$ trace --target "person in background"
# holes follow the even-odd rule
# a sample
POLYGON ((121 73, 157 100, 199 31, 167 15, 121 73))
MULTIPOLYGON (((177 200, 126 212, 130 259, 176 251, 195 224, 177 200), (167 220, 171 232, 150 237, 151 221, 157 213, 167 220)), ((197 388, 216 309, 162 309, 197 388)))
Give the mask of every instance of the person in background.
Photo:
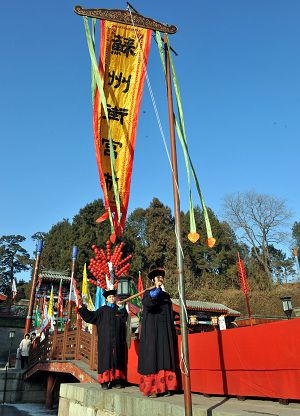
POLYGON ((33 343, 35 342, 37 337, 36 338, 36 333, 34 332, 32 332, 30 337, 31 343, 31 344, 35 344, 33 343))
POLYGON ((96 311, 89 311, 85 305, 79 304, 78 311, 84 321, 88 323, 95 324, 97 328, 98 340, 98 380, 104 390, 111 387, 122 388, 122 382, 126 377, 126 352, 127 348, 126 341, 126 324, 128 314, 124 305, 117 301, 116 294, 117 290, 107 290, 102 294, 106 299, 106 305, 102 306, 96 311))
POLYGON ((29 333, 26 333, 24 337, 19 346, 20 351, 21 355, 21 369, 27 368, 28 366, 29 353, 31 344, 30 335, 29 333))
POLYGON ((177 341, 175 330, 171 299, 169 294, 162 290, 165 274, 165 269, 154 269, 148 274, 148 278, 154 283, 155 288, 145 292, 143 299, 143 314, 141 334, 138 361, 138 371, 140 375, 140 390, 145 396, 152 397, 156 397, 160 394, 171 395, 173 391, 177 389, 176 368, 177 359, 176 352, 177 341))

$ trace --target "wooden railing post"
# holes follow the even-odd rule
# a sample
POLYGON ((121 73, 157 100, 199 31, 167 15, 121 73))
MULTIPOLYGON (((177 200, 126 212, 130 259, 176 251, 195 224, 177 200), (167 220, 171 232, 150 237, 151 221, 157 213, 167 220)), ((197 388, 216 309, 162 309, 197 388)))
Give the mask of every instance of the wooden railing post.
POLYGON ((92 333, 90 339, 90 353, 89 366, 92 371, 94 368, 95 349, 94 347, 96 332, 96 327, 94 324, 92 328, 92 333))
POLYGON ((80 360, 80 339, 81 331, 81 327, 77 327, 76 330, 76 339, 75 343, 76 341, 75 350, 75 360, 80 360))
POLYGON ((48 409, 52 409, 53 407, 53 391, 57 380, 54 375, 55 374, 50 373, 48 376, 47 381, 47 387, 46 400, 45 407, 48 409))
POLYGON ((66 324, 65 327, 63 341, 62 356, 62 360, 65 360, 66 349, 68 333, 69 332, 68 330, 69 328, 66 324))
POLYGON ((55 329, 52 335, 52 347, 50 356, 51 360, 56 359, 55 354, 55 350, 57 342, 57 332, 55 329))

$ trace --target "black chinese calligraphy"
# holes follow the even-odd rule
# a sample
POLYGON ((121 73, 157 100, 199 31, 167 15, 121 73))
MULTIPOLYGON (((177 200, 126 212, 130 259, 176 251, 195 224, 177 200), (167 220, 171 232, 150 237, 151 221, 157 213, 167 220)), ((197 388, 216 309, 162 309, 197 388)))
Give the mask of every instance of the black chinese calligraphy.
MULTIPOLYGON (((124 119, 124 117, 128 115, 128 109, 124 108, 118 108, 117 106, 113 107, 112 108, 110 104, 107 104, 108 116, 109 119, 119 121, 121 125, 123 125, 124 119)), ((105 115, 101 117, 106 119, 105 115)))
MULTIPOLYGON (((104 145, 104 156, 110 156, 110 150, 109 139, 102 138, 102 145, 104 145)), ((122 143, 118 141, 112 140, 113 145, 114 155, 115 159, 116 159, 118 155, 117 150, 118 145, 121 149, 122 147, 122 143)))
POLYGON ((129 55, 134 56, 135 56, 135 52, 134 51, 136 47, 134 45, 134 39, 130 38, 123 37, 119 35, 115 35, 113 39, 112 40, 112 45, 111 53, 114 54, 118 55, 125 54, 127 58, 129 55))
POLYGON ((108 75, 109 81, 108 80, 108 85, 114 85, 112 84, 116 81, 114 88, 119 88, 122 82, 122 84, 126 84, 125 89, 121 92, 125 93, 128 92, 130 85, 131 75, 129 75, 127 79, 124 77, 122 72, 121 71, 119 75, 116 74, 114 70, 113 71, 109 71, 108 75))
MULTIPOLYGON (((105 174, 104 172, 104 176, 107 190, 110 191, 112 190, 113 186, 112 174, 111 176, 110 173, 106 172, 105 174)), ((116 176, 116 181, 118 181, 118 179, 116 176)))

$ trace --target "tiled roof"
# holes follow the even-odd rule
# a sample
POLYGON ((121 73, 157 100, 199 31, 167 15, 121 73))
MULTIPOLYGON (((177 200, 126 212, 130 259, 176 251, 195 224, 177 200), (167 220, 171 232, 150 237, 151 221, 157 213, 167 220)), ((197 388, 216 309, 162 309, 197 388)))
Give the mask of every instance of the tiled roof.
POLYGON ((5 301, 7 298, 7 296, 1 292, 0 293, 0 299, 1 301, 5 301))
POLYGON ((40 276, 43 280, 47 280, 60 281, 61 279, 64 280, 69 281, 70 279, 70 273, 66 271, 59 271, 47 270, 43 270, 39 272, 39 278, 40 276))
MULTIPOLYGON (((228 307, 222 304, 209 302, 200 301, 186 300, 186 303, 187 309, 192 310, 198 310, 215 312, 219 312, 230 315, 239 316, 240 316, 240 312, 239 312, 228 307)), ((179 306, 179 300, 177 299, 172 299, 172 301, 175 305, 179 306)))

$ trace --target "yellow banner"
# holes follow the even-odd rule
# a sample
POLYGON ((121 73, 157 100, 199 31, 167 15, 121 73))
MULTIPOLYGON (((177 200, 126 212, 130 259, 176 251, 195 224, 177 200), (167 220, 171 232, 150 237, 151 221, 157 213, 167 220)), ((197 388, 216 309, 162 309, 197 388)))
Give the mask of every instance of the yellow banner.
POLYGON ((103 84, 104 95, 106 100, 114 154, 116 179, 120 200, 120 210, 123 218, 116 218, 116 201, 113 187, 108 126, 98 89, 94 101, 94 133, 95 145, 100 181, 103 190, 106 210, 110 209, 114 217, 115 224, 122 230, 124 225, 129 201, 130 187, 138 117, 142 95, 152 31, 109 21, 101 21, 101 46, 99 70, 103 84))

